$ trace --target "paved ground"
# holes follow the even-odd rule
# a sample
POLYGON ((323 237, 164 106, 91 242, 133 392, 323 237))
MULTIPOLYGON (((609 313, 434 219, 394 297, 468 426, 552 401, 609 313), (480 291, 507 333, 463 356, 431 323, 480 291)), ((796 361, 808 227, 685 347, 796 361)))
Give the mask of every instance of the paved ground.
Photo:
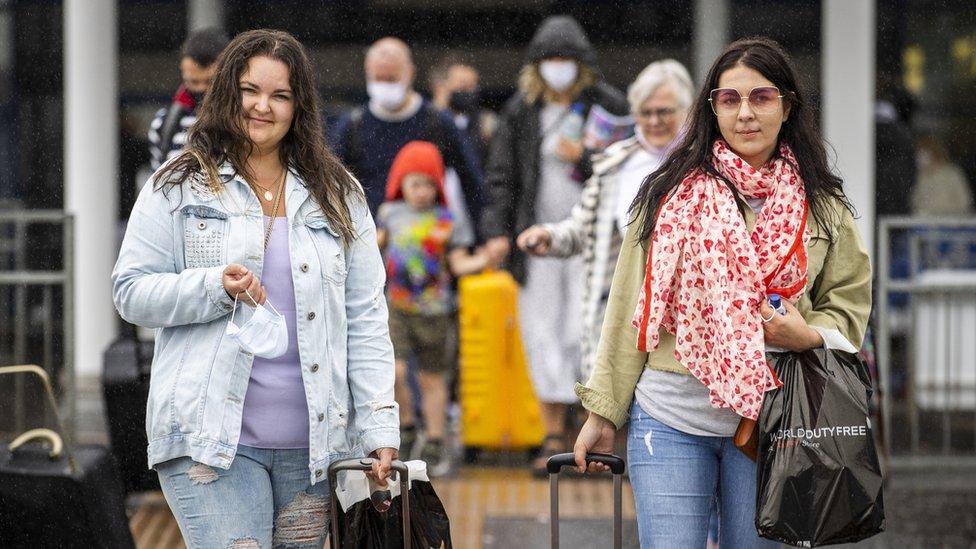
MULTIPOLYGON (((524 468, 512 466, 522 458, 494 459, 487 456, 494 465, 465 466, 455 478, 436 481, 434 485, 450 516, 455 546, 461 548, 548 547, 548 482, 532 478, 524 468)), ((888 532, 855 546, 873 549, 890 548, 955 548, 976 549, 976 474, 972 471, 952 471, 947 469, 916 472, 891 472, 885 495, 888 532)), ((607 480, 565 480, 561 486, 561 510, 565 522, 562 535, 564 548, 607 547, 601 540, 609 539, 611 510, 611 483, 607 480)), ((140 548, 183 548, 177 525, 158 492, 130 499, 130 525, 140 548)), ((107 443, 98 386, 95 382, 82 380, 79 386, 79 416, 77 437, 80 442, 107 443)), ((634 510, 629 485, 624 486, 625 546, 634 546, 634 510)))

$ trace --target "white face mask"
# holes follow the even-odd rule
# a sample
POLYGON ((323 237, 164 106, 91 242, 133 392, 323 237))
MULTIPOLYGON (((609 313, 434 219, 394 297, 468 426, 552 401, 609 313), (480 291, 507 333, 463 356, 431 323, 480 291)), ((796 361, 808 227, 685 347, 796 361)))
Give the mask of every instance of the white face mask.
POLYGON ((539 63, 539 73, 547 85, 553 90, 557 92, 562 92, 568 89, 576 80, 578 73, 578 66, 576 61, 572 60, 544 60, 539 63))
MULTIPOLYGON (((244 351, 263 358, 270 359, 279 357, 287 351, 288 345, 288 328, 284 317, 274 309, 274 313, 263 305, 257 305, 253 314, 249 320, 239 327, 234 322, 238 299, 235 295, 235 303, 231 318, 226 327, 226 334, 237 342, 244 351)), ((266 304, 270 306, 270 302, 266 300, 266 304)), ((250 297, 249 293, 245 292, 250 297)))
POLYGON ((401 82, 367 81, 367 92, 370 99, 384 109, 392 111, 397 109, 404 103, 407 93, 407 85, 401 82))

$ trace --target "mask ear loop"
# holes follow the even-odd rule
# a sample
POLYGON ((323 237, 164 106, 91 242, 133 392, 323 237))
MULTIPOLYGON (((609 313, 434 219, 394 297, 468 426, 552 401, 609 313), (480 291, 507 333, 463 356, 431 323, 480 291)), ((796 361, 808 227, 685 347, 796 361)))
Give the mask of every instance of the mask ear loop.
MULTIPOLYGON (((266 299, 265 304, 262 304, 269 306, 273 310, 276 315, 281 316, 280 312, 278 312, 276 308, 270 303, 270 300, 266 299)), ((245 288, 244 292, 251 300, 255 305, 255 306, 259 305, 256 300, 252 297, 245 288)))
POLYGON ((237 292, 234 297, 234 305, 232 311, 232 315, 230 321, 231 324, 233 324, 236 312, 237 305, 238 303, 238 299, 240 292, 237 292))

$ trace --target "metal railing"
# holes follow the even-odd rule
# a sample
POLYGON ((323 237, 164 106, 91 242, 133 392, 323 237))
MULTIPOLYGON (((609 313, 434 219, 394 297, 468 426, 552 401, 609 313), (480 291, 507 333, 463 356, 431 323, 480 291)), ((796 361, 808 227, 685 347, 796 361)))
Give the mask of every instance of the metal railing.
MULTIPOLYGON (((74 440, 76 409, 76 388, 74 362, 74 249, 74 218, 60 210, 0 210, 0 335, 0 365, 32 363, 41 365, 54 381, 59 401, 61 417, 65 418, 68 439, 74 440), (52 252, 51 258, 39 257, 43 249, 52 252), (44 268, 35 267, 47 263, 44 268)), ((44 420, 42 411, 34 409, 34 399, 28 398, 23 380, 18 375, 10 387, 0 387, 0 397, 13 404, 3 420, 0 429, 21 432, 44 420)))
POLYGON ((891 467, 976 466, 976 218, 926 218, 886 217, 879 221, 876 307, 876 343, 880 382, 885 445, 891 467))

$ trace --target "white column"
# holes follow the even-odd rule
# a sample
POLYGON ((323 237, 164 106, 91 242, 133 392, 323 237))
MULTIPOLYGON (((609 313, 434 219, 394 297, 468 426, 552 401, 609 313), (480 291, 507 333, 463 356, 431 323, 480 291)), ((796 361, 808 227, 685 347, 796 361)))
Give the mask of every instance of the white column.
POLYGON ((118 136, 117 33, 116 0, 64 0, 64 177, 65 210, 75 217, 74 257, 74 313, 74 364, 79 375, 98 375, 101 370, 103 351, 117 334, 117 317, 112 301, 110 276, 116 257, 119 179, 118 172, 119 142, 118 136))
POLYGON ((846 192, 860 215, 857 222, 868 249, 873 251, 875 179, 875 138, 874 115, 875 87, 875 0, 822 0, 822 99, 824 136, 837 153, 837 168, 844 179, 846 192))
POLYGON ((695 0, 694 57, 694 67, 693 72, 696 85, 701 85, 709 69, 717 57, 722 53, 729 42, 729 0, 695 0))
POLYGON ((224 4, 223 0, 190 0, 187 2, 188 18, 188 29, 190 32, 204 28, 224 28, 224 4))

